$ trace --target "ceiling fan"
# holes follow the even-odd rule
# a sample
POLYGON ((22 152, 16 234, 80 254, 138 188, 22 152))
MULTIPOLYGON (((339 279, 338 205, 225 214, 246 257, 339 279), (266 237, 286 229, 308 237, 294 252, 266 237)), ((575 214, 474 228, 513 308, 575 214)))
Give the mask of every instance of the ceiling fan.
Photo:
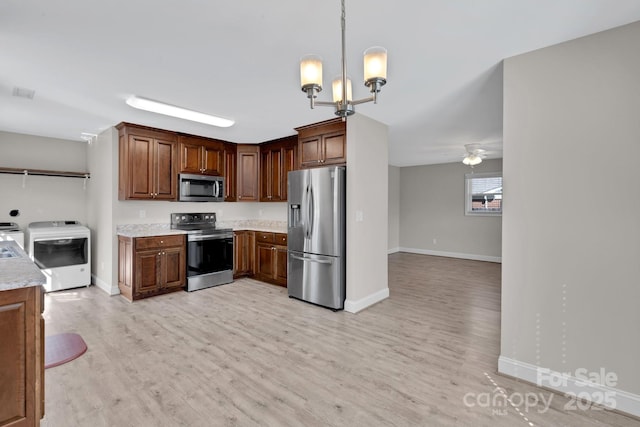
POLYGON ((472 143, 468 144, 464 144, 466 152, 465 156, 462 161, 464 164, 472 167, 481 163, 483 159, 486 155, 487 150, 481 148, 480 143, 472 143))

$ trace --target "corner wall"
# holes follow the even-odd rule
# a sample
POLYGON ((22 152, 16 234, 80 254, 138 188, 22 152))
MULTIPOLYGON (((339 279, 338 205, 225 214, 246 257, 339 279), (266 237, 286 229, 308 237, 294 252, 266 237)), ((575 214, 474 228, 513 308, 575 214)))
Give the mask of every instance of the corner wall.
POLYGON ((502 317, 499 371, 564 392, 584 392, 581 396, 605 404, 614 403, 618 410, 640 416, 640 342, 637 338, 640 321, 640 233, 637 161, 640 147, 640 54, 640 21, 631 24, 504 60, 504 189, 506 196, 503 219, 502 317), (615 374, 617 379, 586 386, 578 380, 581 372, 615 374), (542 369, 557 373, 557 380, 553 380, 542 369))
MULTIPOLYGON (((400 251, 413 253, 497 262, 501 262, 502 250, 502 216, 465 216, 465 174, 473 172, 502 172, 502 159, 486 160, 472 169, 460 162, 454 163, 407 167, 400 168, 400 251)), ((510 203, 511 194, 505 194, 505 206, 510 203)))
POLYGON ((360 114, 355 114, 347 122, 347 267, 345 311, 355 313, 388 297, 388 245, 387 241, 388 221, 388 126, 360 114))
POLYGON ((388 170, 388 224, 388 253, 394 253, 400 251, 400 169, 401 168, 389 165, 388 170))

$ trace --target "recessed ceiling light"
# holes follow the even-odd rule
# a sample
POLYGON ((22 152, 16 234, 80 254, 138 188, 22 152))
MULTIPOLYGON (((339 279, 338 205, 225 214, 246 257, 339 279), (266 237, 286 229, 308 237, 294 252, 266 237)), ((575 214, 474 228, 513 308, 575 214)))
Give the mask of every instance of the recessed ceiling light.
POLYGON ((14 87, 12 93, 13 96, 20 97, 32 100, 33 99, 35 94, 35 90, 29 89, 28 88, 14 87))
POLYGON ((136 96, 131 96, 125 101, 129 106, 147 111, 202 123, 220 127, 231 127, 235 122, 231 120, 171 105, 136 96))

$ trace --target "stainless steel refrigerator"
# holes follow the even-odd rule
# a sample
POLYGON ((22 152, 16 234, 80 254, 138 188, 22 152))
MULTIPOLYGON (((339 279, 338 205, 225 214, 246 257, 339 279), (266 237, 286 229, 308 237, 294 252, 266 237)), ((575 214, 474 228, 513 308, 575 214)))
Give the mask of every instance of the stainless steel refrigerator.
POLYGON ((344 167, 325 167, 288 172, 288 271, 287 284, 289 296, 335 310, 344 309, 346 273, 346 171, 344 167))

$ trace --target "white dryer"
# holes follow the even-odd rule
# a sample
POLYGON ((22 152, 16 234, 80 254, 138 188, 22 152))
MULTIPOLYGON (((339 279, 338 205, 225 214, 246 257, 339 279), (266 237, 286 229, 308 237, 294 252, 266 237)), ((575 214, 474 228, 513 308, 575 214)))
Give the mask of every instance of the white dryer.
POLYGON ((83 226, 77 221, 44 221, 29 223, 26 237, 28 254, 47 278, 47 282, 44 289, 48 292, 91 285, 91 241, 89 228, 83 226))

